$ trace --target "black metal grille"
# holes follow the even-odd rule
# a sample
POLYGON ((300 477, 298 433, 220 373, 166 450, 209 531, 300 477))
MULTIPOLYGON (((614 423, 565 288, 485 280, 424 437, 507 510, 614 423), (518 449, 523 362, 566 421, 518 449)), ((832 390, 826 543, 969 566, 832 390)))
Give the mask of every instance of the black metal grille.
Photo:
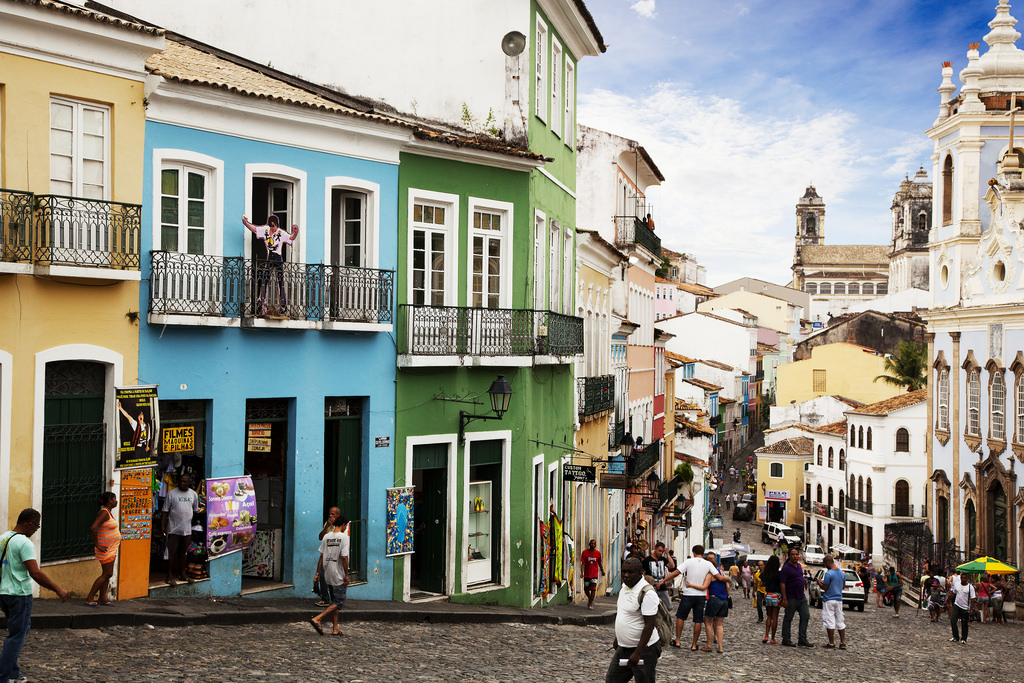
POLYGON ((34 245, 37 261, 51 263, 139 270, 140 260, 141 205, 54 195, 38 195, 35 199, 35 218, 34 245))
POLYGON ((250 399, 246 401, 246 420, 275 420, 286 419, 288 416, 288 401, 284 399, 250 399))
POLYGON ((98 506, 98 495, 103 492, 105 482, 102 472, 101 459, 89 456, 102 453, 107 425, 100 423, 79 423, 75 424, 50 424, 44 426, 43 436, 45 464, 42 486, 42 505, 43 525, 41 533, 42 560, 49 561, 90 555, 93 545, 88 525, 98 506))
POLYGON ((0 188, 0 261, 9 262, 27 262, 31 260, 32 252, 32 217, 33 195, 30 193, 4 189, 0 188))
POLYGON ((580 414, 586 416, 614 408, 614 375, 605 375, 594 377, 578 378, 578 406, 580 414))
POLYGON ((660 451, 661 441, 656 441, 646 445, 643 451, 634 450, 633 454, 628 464, 627 474, 630 479, 636 479, 645 476, 660 460, 660 451))
POLYGON ((264 259, 250 259, 153 251, 151 268, 150 313, 227 317, 275 315, 291 319, 319 321, 389 323, 393 321, 394 271, 312 264, 277 263, 264 259))
POLYGON ((621 441, 625 434, 625 421, 611 421, 609 424, 609 450, 618 450, 621 441))
POLYGON ((59 395, 65 396, 76 395, 85 395, 94 396, 103 394, 105 385, 105 368, 104 364, 76 361, 54 361, 46 364, 44 387, 46 396, 59 395))
POLYGON ((635 216, 615 216, 616 228, 616 246, 629 248, 635 244, 644 247, 657 256, 661 257, 661 240, 653 231, 644 225, 643 221, 635 216))
POLYGON ((581 318, 528 309, 490 309, 448 306, 436 307, 402 305, 403 341, 403 353, 422 355, 520 356, 545 354, 556 355, 575 355, 583 352, 582 334, 584 324, 581 318))

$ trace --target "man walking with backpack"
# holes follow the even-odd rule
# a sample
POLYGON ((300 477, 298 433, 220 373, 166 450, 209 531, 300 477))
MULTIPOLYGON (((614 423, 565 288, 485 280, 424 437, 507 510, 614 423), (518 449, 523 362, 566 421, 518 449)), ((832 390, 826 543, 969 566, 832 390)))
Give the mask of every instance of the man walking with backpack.
POLYGON ((656 664, 662 650, 656 624, 656 618, 661 602, 655 590, 643 579, 641 562, 633 557, 622 562, 621 573, 623 583, 618 596, 615 628, 614 653, 606 674, 606 683, 612 683, 634 679, 639 683, 653 683, 656 678, 656 664))

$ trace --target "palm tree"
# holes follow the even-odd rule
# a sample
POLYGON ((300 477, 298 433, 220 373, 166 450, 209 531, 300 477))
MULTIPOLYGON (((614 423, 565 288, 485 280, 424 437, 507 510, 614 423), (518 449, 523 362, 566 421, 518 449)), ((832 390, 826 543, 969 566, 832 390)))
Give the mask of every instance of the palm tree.
POLYGON ((879 375, 873 381, 881 381, 893 386, 904 387, 909 391, 914 391, 924 388, 927 383, 927 348, 923 345, 910 342, 899 342, 895 353, 886 356, 884 367, 886 374, 879 375))

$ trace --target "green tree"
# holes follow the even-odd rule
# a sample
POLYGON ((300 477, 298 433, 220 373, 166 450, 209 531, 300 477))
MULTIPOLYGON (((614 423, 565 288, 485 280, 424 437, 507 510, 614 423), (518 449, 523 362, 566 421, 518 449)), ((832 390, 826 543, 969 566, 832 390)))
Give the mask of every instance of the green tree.
POLYGON ((925 345, 908 342, 900 342, 895 352, 886 357, 884 365, 885 374, 875 377, 874 382, 881 381, 892 386, 904 387, 909 391, 914 391, 924 388, 927 383, 927 350, 925 345))

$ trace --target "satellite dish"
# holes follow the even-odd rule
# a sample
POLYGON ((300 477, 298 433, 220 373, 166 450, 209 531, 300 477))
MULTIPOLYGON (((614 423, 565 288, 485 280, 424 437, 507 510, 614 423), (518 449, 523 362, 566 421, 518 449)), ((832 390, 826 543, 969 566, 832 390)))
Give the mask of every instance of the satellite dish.
POLYGON ((516 56, 522 53, 526 46, 526 39, 524 34, 518 31, 511 31, 502 38, 501 45, 502 51, 508 56, 516 56))

